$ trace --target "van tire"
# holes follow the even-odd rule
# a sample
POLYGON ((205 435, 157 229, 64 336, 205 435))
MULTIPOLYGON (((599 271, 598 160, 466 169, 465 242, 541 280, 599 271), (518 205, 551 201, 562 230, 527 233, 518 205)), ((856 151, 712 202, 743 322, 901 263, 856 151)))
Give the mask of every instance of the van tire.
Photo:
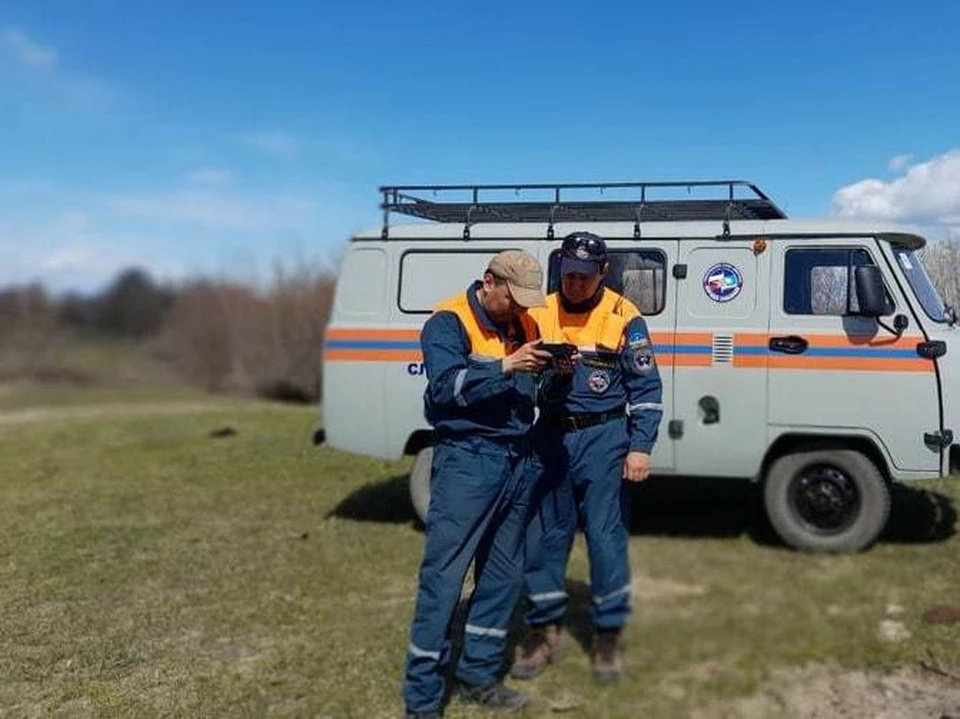
POLYGON ((883 475, 871 459, 856 450, 835 448, 809 448, 783 455, 774 461, 767 472, 764 490, 764 502, 767 516, 775 531, 786 544, 801 551, 822 552, 858 552, 870 546, 885 528, 890 512, 890 489, 883 475))
POLYGON ((425 524, 429 505, 431 469, 433 456, 433 446, 427 446, 419 451, 416 455, 411 470, 409 480, 409 494, 415 512, 420 521, 425 524))

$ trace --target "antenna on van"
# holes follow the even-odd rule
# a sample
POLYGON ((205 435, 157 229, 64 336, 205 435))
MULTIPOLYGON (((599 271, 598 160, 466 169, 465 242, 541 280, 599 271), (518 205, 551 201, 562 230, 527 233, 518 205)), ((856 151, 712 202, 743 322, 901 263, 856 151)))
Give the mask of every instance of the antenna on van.
POLYGON ((554 219, 557 211, 560 206, 560 187, 556 187, 554 190, 554 201, 553 205, 550 209, 547 232, 547 239, 553 240, 555 235, 554 230, 554 219))
POLYGON ((634 223, 633 234, 635 239, 641 239, 641 230, 640 225, 644 210, 645 202, 646 187, 642 185, 640 189, 640 203, 636 210, 636 218, 634 223))

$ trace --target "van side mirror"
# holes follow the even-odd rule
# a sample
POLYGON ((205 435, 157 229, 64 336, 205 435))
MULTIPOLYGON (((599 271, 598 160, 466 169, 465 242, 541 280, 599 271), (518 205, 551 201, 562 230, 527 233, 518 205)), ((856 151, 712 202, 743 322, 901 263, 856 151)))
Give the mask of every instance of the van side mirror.
POLYGON ((888 309, 885 288, 882 275, 882 270, 877 265, 862 265, 854 268, 854 274, 855 290, 859 309, 858 314, 869 317, 881 317, 888 309))

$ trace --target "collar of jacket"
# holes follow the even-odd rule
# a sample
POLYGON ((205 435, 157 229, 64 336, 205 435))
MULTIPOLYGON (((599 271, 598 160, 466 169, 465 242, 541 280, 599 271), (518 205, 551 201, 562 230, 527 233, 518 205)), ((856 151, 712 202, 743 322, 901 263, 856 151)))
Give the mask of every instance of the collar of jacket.
POLYGON ((583 302, 575 304, 570 302, 563 293, 562 289, 558 292, 561 305, 566 312, 571 313, 585 313, 590 311, 596 307, 600 302, 604 293, 604 285, 601 283, 593 296, 583 302))

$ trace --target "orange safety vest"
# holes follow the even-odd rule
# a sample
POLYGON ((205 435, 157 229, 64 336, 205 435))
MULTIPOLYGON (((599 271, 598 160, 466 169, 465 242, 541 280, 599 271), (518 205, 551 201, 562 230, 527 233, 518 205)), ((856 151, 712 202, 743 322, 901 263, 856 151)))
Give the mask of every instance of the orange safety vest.
POLYGON ((547 306, 528 310, 538 326, 540 332, 546 342, 564 342, 576 345, 581 352, 617 353, 622 349, 625 329, 630 321, 642 315, 632 302, 606 287, 600 301, 590 312, 578 313, 569 313, 563 309, 558 291, 547 296, 547 306))
POLYGON ((473 310, 465 292, 443 301, 435 307, 435 311, 450 311, 457 315, 468 336, 470 357, 475 360, 486 361, 500 360, 516 351, 522 344, 538 337, 537 325, 527 312, 523 313, 518 317, 519 329, 515 323, 511 323, 512 334, 504 339, 498 331, 488 329, 480 323, 473 310), (516 330, 522 329, 522 338, 516 330))

